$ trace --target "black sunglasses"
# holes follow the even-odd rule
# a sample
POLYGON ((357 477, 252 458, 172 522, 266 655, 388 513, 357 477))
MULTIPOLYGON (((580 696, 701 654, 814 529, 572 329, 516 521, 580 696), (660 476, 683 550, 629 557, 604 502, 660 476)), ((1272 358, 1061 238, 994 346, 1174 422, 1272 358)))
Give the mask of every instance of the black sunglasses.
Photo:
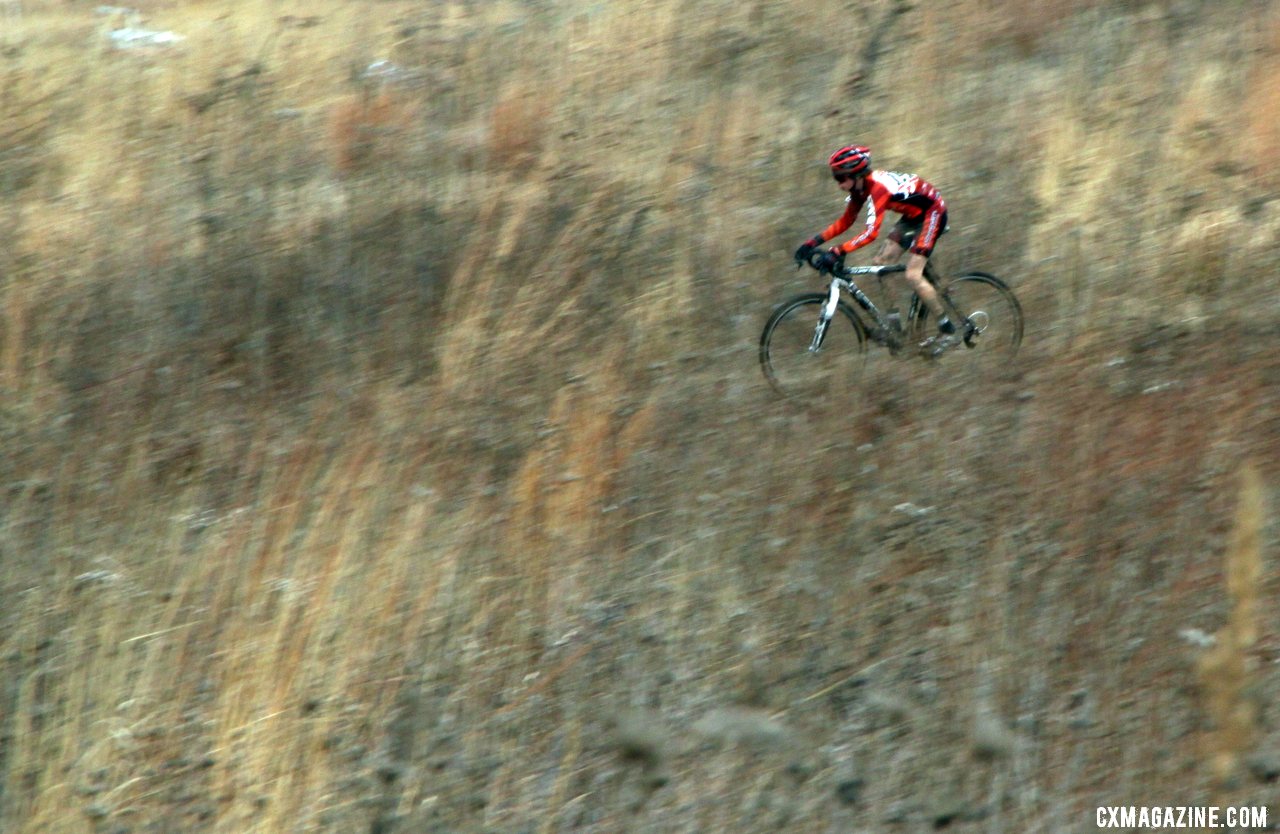
POLYGON ((844 172, 833 172, 833 176, 836 182, 841 183, 850 180, 855 179, 857 175, 844 172))

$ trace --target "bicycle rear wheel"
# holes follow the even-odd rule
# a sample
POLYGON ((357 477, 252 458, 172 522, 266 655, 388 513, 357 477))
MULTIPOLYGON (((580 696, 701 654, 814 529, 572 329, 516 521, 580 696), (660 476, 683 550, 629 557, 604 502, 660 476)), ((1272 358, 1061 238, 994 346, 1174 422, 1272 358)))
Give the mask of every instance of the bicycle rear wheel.
POLYGON ((829 297, 825 294, 812 293, 794 297, 777 307, 764 327, 759 344, 759 358, 765 377, 778 393, 790 398, 817 398, 835 387, 847 387, 862 369, 867 337, 865 329, 851 307, 841 300, 836 314, 820 332, 821 309, 829 297))
MULTIPOLYGON (((1021 306, 1013 292, 1001 279, 983 272, 970 272, 957 277, 947 287, 944 294, 947 301, 968 319, 975 329, 966 345, 990 356, 1011 356, 1017 352, 1023 338, 1024 322, 1021 306)), ((913 305, 912 333, 915 338, 922 339, 932 334, 932 326, 927 309, 917 301, 913 305)))

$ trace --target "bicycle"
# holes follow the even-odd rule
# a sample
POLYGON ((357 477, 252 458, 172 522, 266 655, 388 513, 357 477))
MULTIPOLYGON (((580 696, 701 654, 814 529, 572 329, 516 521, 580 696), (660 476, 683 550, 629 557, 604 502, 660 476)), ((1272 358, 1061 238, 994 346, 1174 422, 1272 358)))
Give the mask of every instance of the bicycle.
MULTIPOLYGON (((857 284, 856 277, 868 276, 883 277, 906 270, 905 264, 842 267, 831 275, 827 291, 798 294, 776 307, 765 326, 759 342, 759 359, 764 375, 775 391, 786 397, 814 397, 853 380, 863 368, 869 341, 884 347, 896 356, 908 345, 919 342, 930 334, 929 310, 913 291, 904 323, 897 311, 882 311, 857 284), (850 295, 858 307, 849 304, 841 294, 850 295), (839 317, 848 327, 832 327, 839 317)), ((953 351, 978 351, 1006 358, 1016 353, 1023 336, 1023 309, 1009 286, 995 275, 971 270, 944 284, 930 260, 923 274, 936 289, 958 331, 953 351)), ((815 252, 806 263, 816 269, 821 252, 815 252)), ((921 351, 928 358, 938 358, 938 350, 921 351)))

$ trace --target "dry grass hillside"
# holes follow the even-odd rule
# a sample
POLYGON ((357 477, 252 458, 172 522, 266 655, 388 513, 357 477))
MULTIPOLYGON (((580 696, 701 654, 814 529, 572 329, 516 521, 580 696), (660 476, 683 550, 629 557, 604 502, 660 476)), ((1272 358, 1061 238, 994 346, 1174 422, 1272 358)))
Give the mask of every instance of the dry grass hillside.
POLYGON ((17 834, 207 832, 1053 832, 1094 831, 1097 805, 1263 805, 1280 825, 1280 638, 1274 497, 1280 469, 1280 7, 1272 0, 1112 0, 487 2, 156 0, 132 12, 52 0, 8 0, 0 7, 0 830, 17 834), (842 210, 824 157, 847 140, 872 144, 881 167, 921 172, 949 198, 952 230, 937 249, 942 268, 981 267, 1012 282, 1029 318, 1024 349, 1011 365, 876 358, 864 382, 803 410, 771 397, 756 366, 755 339, 773 304, 815 283, 790 265, 791 250, 842 210), (171 31, 183 40, 143 47, 125 37, 171 31))

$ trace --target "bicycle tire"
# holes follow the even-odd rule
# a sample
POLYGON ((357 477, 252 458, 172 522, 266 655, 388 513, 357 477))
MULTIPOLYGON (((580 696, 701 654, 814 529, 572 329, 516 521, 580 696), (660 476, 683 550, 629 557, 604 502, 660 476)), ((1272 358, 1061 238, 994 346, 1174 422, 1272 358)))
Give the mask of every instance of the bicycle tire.
MULTIPOLYGON (((974 271, 960 275, 951 281, 944 292, 948 302, 978 326, 978 332, 972 338, 969 346, 979 349, 984 353, 1011 356, 1017 352, 1023 339, 1025 323, 1021 305, 1010 287, 1001 279, 988 273, 974 271)), ((913 338, 919 340, 931 335, 928 310, 916 295, 912 297, 909 313, 909 329, 913 338)))
POLYGON ((821 307, 829 299, 826 293, 808 293, 793 297, 776 307, 762 330, 759 346, 759 360, 766 379, 776 392, 787 398, 812 398, 820 396, 836 385, 848 385, 863 367, 868 337, 865 327, 851 307, 841 299, 837 306, 838 315, 829 322, 819 352, 810 351, 821 307), (848 328, 834 326, 842 320, 848 324, 848 328), (852 330, 852 339, 842 334, 852 330))

